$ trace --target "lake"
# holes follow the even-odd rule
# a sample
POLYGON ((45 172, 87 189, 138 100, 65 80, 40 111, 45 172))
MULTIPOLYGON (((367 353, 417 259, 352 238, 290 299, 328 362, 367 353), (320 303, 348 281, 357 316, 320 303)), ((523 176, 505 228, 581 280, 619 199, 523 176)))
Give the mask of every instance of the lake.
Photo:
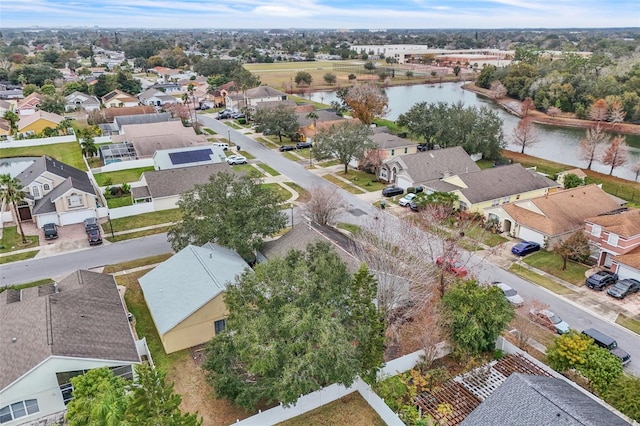
MULTIPOLYGON (((505 139, 508 143, 507 149, 518 152, 521 148, 510 143, 513 130, 517 125, 519 118, 508 113, 491 100, 461 88, 463 83, 443 83, 406 86, 397 86, 386 88, 386 92, 389 100, 389 114, 384 118, 395 121, 400 115, 406 112, 415 104, 421 102, 443 102, 452 103, 461 102, 466 106, 485 106, 498 114, 503 121, 503 130, 505 139)), ((582 168, 586 167, 587 163, 579 158, 579 151, 580 141, 585 135, 585 129, 575 129, 536 124, 539 138, 539 142, 524 149, 526 154, 582 168)), ((631 169, 632 165, 640 163, 640 136, 634 135, 627 135, 626 140, 629 147, 629 161, 624 165, 614 169, 613 175, 630 180, 635 180, 635 173, 631 169)), ((336 92, 314 92, 307 95, 311 100, 327 104, 337 99, 336 92)), ((608 175, 610 167, 594 161, 591 169, 608 175)))

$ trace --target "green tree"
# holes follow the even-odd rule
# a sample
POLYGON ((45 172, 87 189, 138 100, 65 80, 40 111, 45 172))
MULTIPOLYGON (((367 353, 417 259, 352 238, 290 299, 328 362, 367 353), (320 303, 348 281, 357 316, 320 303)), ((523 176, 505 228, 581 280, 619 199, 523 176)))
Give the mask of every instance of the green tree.
POLYGON ((361 158, 367 150, 376 148, 376 144, 370 139, 372 132, 368 126, 361 124, 344 121, 319 130, 314 137, 314 148, 313 153, 316 160, 321 161, 326 159, 335 158, 344 166, 344 172, 347 173, 349 164, 352 160, 361 158))
POLYGON ((364 65, 364 69, 371 73, 376 69, 376 65, 371 61, 367 61, 364 65))
POLYGON ((69 379, 74 388, 73 398, 67 406, 67 411, 65 418, 70 426, 117 426, 122 425, 122 421, 127 404, 126 391, 127 383, 125 379, 113 375, 112 371, 107 368, 90 369, 87 373, 69 379))
POLYGON ((337 78, 335 74, 330 72, 329 72, 325 74, 323 78, 326 83, 332 85, 337 81, 337 78))
POLYGON ((565 189, 569 189, 578 187, 584 185, 584 180, 575 174, 571 173, 564 175, 563 182, 563 186, 565 189))
POLYGON ((98 148, 95 142, 93 131, 91 128, 80 128, 77 136, 79 137, 83 155, 90 158, 94 157, 98 153, 98 148))
POLYGON ((26 245, 27 241, 22 227, 22 223, 19 217, 17 204, 23 202, 26 196, 22 189, 24 187, 17 178, 12 178, 10 174, 0 174, 0 199, 4 205, 12 205, 13 209, 14 219, 17 223, 20 234, 22 238, 22 243, 26 245))
POLYGON ((504 328, 514 316, 514 309, 505 298, 501 290, 494 286, 485 287, 480 285, 475 281, 471 280, 457 283, 450 287, 445 293, 441 300, 443 312, 444 326, 448 332, 457 352, 473 355, 492 350, 498 337, 504 328))
POLYGON ((640 404, 638 404, 638 395, 640 395, 640 378, 629 376, 623 374, 618 377, 616 381, 611 384, 601 395, 604 400, 623 413, 636 421, 640 421, 640 404))
POLYGON ((375 282, 365 268, 361 270, 356 284, 343 262, 329 244, 321 242, 307 247, 306 252, 291 251, 283 258, 278 258, 256 265, 254 272, 248 271, 227 287, 225 302, 229 311, 226 330, 209 343, 204 368, 210 372, 210 381, 217 395, 226 398, 243 407, 252 408, 260 401, 268 403, 280 401, 286 404, 293 404, 301 394, 306 394, 333 383, 350 386, 358 375, 371 377, 382 363, 379 319, 370 294, 375 294, 375 282))
POLYGON ((291 135, 297 131, 299 127, 296 114, 293 107, 285 104, 278 104, 274 106, 264 107, 257 108, 254 117, 254 121, 259 131, 263 131, 269 129, 271 133, 277 135, 281 144, 283 135, 291 135))
POLYGON ((52 84, 45 84, 39 89, 39 93, 43 94, 44 95, 51 96, 55 94, 56 92, 56 87, 52 84))
POLYGON ((593 343, 593 340, 587 336, 572 329, 569 333, 560 336, 555 339, 552 345, 547 348, 547 361, 552 368, 558 371, 565 371, 573 368, 577 368, 586 363, 585 353, 593 343))
POLYGON ((15 112, 8 110, 3 114, 3 118, 9 122, 10 130, 10 134, 13 135, 17 133, 18 129, 19 116, 15 112))
POLYGON ((622 364, 619 359, 607 350, 596 345, 592 344, 588 351, 585 354, 585 364, 578 367, 578 370, 589 380, 590 388, 599 394, 604 392, 622 375, 623 369, 622 364))
POLYGON ((566 270, 567 262, 569 259, 580 262, 586 261, 590 257, 591 252, 588 238, 582 230, 579 230, 558 244, 554 249, 563 259, 563 263, 562 270, 566 270))
POLYGON ((34 84, 38 86, 44 85, 46 80, 54 81, 55 79, 62 78, 62 74, 51 65, 46 63, 40 63, 38 64, 26 64, 13 69, 10 73, 9 77, 12 82, 16 84, 23 80, 24 82, 34 84))
POLYGON ((65 110, 65 106, 66 102, 64 97, 59 94, 54 94, 50 96, 44 96, 42 103, 38 106, 41 110, 60 115, 64 114, 65 110))
POLYGON ((176 252, 190 244, 202 245, 208 242, 215 242, 238 251, 244 258, 253 259, 255 250, 261 246, 264 238, 280 231, 286 225, 287 219, 280 209, 280 199, 270 188, 263 185, 259 179, 247 174, 239 176, 232 173, 222 172, 211 176, 208 183, 196 187, 182 195, 178 205, 182 213, 182 220, 170 228, 167 238, 176 252))
POLYGON ((294 79, 295 82, 297 86, 304 85, 302 84, 309 86, 311 85, 313 79, 310 73, 305 71, 298 71, 294 79))
POLYGON ((476 80, 475 84, 479 87, 487 89, 491 88, 491 83, 496 80, 496 74, 497 68, 493 65, 486 65, 481 71, 476 80))

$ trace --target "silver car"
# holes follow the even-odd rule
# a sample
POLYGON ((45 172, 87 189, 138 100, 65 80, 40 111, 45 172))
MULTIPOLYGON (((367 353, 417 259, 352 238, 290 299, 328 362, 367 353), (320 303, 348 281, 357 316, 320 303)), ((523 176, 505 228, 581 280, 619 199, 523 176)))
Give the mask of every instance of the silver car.
POLYGON ((501 282, 493 282, 493 284, 502 290, 506 298, 510 303, 516 307, 524 306, 524 300, 516 291, 506 284, 501 282))

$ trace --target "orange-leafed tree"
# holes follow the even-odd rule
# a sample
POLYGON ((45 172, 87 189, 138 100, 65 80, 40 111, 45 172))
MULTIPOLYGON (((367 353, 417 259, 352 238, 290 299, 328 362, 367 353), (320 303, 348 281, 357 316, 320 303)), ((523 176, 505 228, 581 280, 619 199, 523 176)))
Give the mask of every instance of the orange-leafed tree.
POLYGON ((387 96, 383 90, 373 83, 357 84, 350 88, 345 96, 344 101, 351 111, 353 117, 357 118, 363 123, 369 125, 377 118, 385 116, 388 112, 388 100, 387 96))
POLYGON ((593 103, 590 108, 589 112, 589 116, 591 120, 598 121, 604 121, 608 118, 609 107, 607 103, 604 99, 599 99, 593 103))
POLYGON ((623 122, 626 115, 624 108, 621 102, 616 100, 612 102, 610 106, 609 105, 608 118, 609 122, 613 123, 614 126, 619 123, 623 122))
POLYGON ((522 117, 526 117, 529 113, 530 111, 534 111, 535 109, 535 104, 532 98, 528 97, 522 102, 520 108, 522 117))
POLYGON ((611 167, 609 175, 612 175, 613 170, 618 167, 626 163, 628 156, 628 147, 626 144, 624 136, 616 136, 611 142, 609 146, 605 151, 602 159, 602 163, 611 167))

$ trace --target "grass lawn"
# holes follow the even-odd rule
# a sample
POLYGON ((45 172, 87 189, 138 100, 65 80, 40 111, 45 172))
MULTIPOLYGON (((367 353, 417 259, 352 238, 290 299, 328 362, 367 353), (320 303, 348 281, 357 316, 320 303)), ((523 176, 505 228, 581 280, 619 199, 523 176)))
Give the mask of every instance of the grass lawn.
POLYGON ((303 188, 299 185, 293 182, 284 182, 284 184, 293 189, 298 193, 298 197, 296 201, 303 203, 305 203, 311 200, 311 196, 310 192, 303 188))
POLYGON ((493 162, 485 159, 481 159, 481 160, 476 161, 476 163, 480 169, 486 169, 493 168, 494 166, 493 162))
POLYGON ((7 287, 4 287, 0 288, 0 293, 4 291, 6 288, 10 288, 15 290, 19 290, 27 288, 34 287, 46 284, 52 283, 54 282, 53 280, 49 278, 44 278, 46 279, 43 279, 27 283, 15 285, 7 287))
POLYGON ((290 192, 277 183, 270 183, 268 184, 262 184, 266 187, 273 191, 281 202, 283 202, 287 200, 292 196, 291 192, 290 192))
POLYGON ((135 268, 144 266, 153 265, 164 261, 171 257, 174 254, 168 253, 159 255, 147 257, 119 263, 115 264, 108 265, 104 268, 103 273, 111 274, 117 272, 135 268))
POLYGON ((343 170, 335 174, 339 176, 348 180, 354 184, 361 188, 365 191, 372 192, 384 189, 386 185, 382 183, 377 181, 375 175, 359 170, 350 170, 345 174, 343 170))
POLYGON ((294 418, 277 424, 281 426, 325 425, 377 426, 383 426, 386 424, 362 397, 359 392, 354 392, 337 400, 322 406, 316 409, 294 418))
POLYGON ((304 160, 304 158, 291 152, 286 151, 281 153, 283 157, 284 157, 292 161, 297 162, 303 160, 304 160))
POLYGON ((238 152, 240 153, 239 154, 245 157, 249 160, 255 159, 256 157, 246 151, 242 150, 238 152))
POLYGON ((123 183, 135 182, 139 180, 143 172, 155 170, 153 166, 148 166, 150 167, 145 167, 123 170, 111 172, 94 174, 94 176, 99 186, 115 185, 119 185, 123 183), (108 179, 111 179, 111 183, 107 185, 108 179))
POLYGON ((333 159, 335 160, 331 160, 323 162, 318 163, 319 166, 324 168, 334 166, 341 164, 339 160, 333 159))
POLYGON ((279 145, 265 137, 260 137, 256 139, 259 142, 270 148, 278 148, 279 146, 279 145))
POLYGON ((352 224, 348 223, 343 223, 341 222, 337 224, 337 228, 346 230, 354 234, 360 231, 361 228, 357 225, 352 224))
POLYGON ((266 164, 262 163, 257 163, 256 166, 257 166, 261 169, 267 173, 272 176, 279 176, 280 174, 279 172, 266 164))
POLYGON ((213 135, 218 134, 215 131, 209 128, 203 128, 202 130, 207 133, 211 135, 213 135))
POLYGON ((289 95, 287 98, 292 100, 298 104, 309 104, 313 105, 316 109, 325 109, 329 107, 330 107, 330 105, 311 100, 310 99, 299 96, 293 95, 289 95))
POLYGON ((33 157, 45 155, 49 156, 57 160, 86 172, 87 167, 84 161, 79 143, 75 142, 65 143, 25 147, 15 148, 4 148, 0 149, 0 158, 15 157, 33 157))
POLYGON ((498 245, 508 241, 509 240, 499 234, 495 234, 486 230, 480 226, 473 226, 465 231, 465 235, 468 237, 485 244, 491 247, 494 247, 498 245))
POLYGON ((116 235, 115 238, 111 237, 110 231, 105 231, 105 235, 103 235, 103 238, 110 242, 116 242, 148 236, 166 232, 170 229, 170 225, 164 226, 138 231, 129 232, 124 234, 116 235))
POLYGON ((635 333, 640 335, 640 321, 637 319, 631 318, 623 314, 619 314, 616 320, 616 323, 634 332, 635 333))
POLYGON ((0 257, 0 264, 4 264, 9 263, 25 260, 33 258, 39 253, 39 250, 34 250, 26 252, 0 257))
POLYGON ((5 253, 17 250, 22 250, 22 249, 38 247, 39 245, 39 236, 26 235, 27 244, 22 244, 22 238, 16 225, 12 227, 4 227, 2 234, 2 239, 0 239, 0 253, 5 253))
POLYGON ((237 165, 233 165, 232 167, 234 171, 239 172, 243 172, 248 174, 252 176, 260 177, 264 176, 263 175, 260 171, 250 164, 239 164, 237 165))
POLYGON ((574 262, 568 261, 566 270, 562 271, 562 258, 556 253, 552 251, 541 250, 524 258, 523 261, 529 265, 544 271, 563 280, 578 286, 584 285, 585 278, 585 274, 589 267, 574 262))
POLYGON ((133 205, 133 202, 131 197, 128 193, 127 195, 119 197, 109 198, 106 199, 108 208, 112 208, 122 207, 126 206, 133 205))
POLYGON ((574 294, 576 293, 572 290, 559 284, 552 280, 526 268, 516 264, 512 264, 509 270, 514 273, 557 294, 564 295, 574 294))
POLYGON ((126 217, 114 219, 111 221, 113 226, 114 232, 131 230, 153 225, 155 225, 175 222, 181 220, 181 215, 180 211, 177 207, 176 209, 165 210, 126 217))
POLYGON ((355 187, 348 183, 332 175, 324 175, 323 178, 328 181, 341 188, 353 194, 361 194, 366 192, 358 188, 360 187, 355 187))

